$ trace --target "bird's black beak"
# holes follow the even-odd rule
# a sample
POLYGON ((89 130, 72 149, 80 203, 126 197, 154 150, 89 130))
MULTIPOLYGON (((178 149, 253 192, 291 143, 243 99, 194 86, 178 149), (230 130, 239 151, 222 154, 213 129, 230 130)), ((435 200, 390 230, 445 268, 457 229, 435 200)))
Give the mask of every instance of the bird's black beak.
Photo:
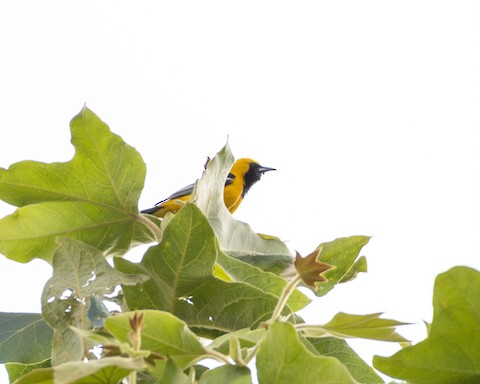
POLYGON ((270 171, 275 171, 276 169, 274 168, 262 166, 259 166, 258 168, 258 172, 263 173, 270 171))

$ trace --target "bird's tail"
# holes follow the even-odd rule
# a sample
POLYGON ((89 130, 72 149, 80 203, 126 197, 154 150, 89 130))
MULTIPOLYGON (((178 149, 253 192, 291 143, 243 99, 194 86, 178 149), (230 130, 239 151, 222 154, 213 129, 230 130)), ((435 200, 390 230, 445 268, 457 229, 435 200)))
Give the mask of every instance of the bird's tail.
POLYGON ((154 214, 159 210, 162 208, 159 206, 156 206, 140 211, 140 213, 145 214, 154 214))

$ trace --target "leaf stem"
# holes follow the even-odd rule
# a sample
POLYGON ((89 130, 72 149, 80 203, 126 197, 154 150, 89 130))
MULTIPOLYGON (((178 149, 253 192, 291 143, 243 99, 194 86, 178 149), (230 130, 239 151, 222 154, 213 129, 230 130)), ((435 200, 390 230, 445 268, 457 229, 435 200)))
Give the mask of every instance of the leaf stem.
POLYGON ((162 235, 162 230, 152 221, 145 215, 143 214, 140 214, 136 215, 136 220, 146 226, 154 236, 156 242, 160 242, 162 235))
POLYGON ((289 298, 294 291, 301 280, 301 277, 297 272, 292 279, 286 284, 279 298, 275 308, 270 319, 265 323, 270 324, 278 320, 283 310, 286 305, 289 298))
POLYGON ((250 350, 248 354, 242 361, 244 364, 246 367, 255 356, 259 347, 262 343, 268 332, 268 329, 260 338, 252 349, 250 350))
MULTIPOLYGON (((324 336, 336 336, 335 333, 330 332, 328 329, 321 325, 301 323, 302 324, 295 324, 294 326, 296 330, 301 331, 307 330, 311 329, 316 331, 317 332, 317 336, 315 337, 324 336)), ((340 336, 344 338, 349 337, 340 334, 340 336)))
MULTIPOLYGON (((139 352, 141 347, 141 334, 143 326, 144 313, 139 314, 136 310, 133 317, 129 319, 131 330, 131 334, 130 339, 132 346, 134 352, 139 352)), ((128 380, 129 384, 137 384, 137 371, 133 370, 129 375, 128 380)))
MULTIPOLYGON (((270 319, 264 323, 267 327, 274 322, 277 321, 286 305, 291 294, 293 293, 300 282, 302 280, 300 274, 296 273, 291 280, 287 283, 282 291, 275 308, 270 319)), ((268 329, 261 337, 253 348, 249 352, 247 356, 243 359, 242 359, 241 363, 248 365, 250 361, 254 358, 261 343, 268 333, 268 329)))
POLYGON ((238 341, 235 346, 236 351, 235 352, 235 360, 238 366, 239 365, 245 367, 249 364, 243 359, 240 344, 238 341))
MULTIPOLYGON (((227 364, 231 364, 231 362, 228 357, 220 352, 211 349, 207 349, 206 352, 207 357, 209 357, 223 363, 227 364)), ((206 357, 202 357, 202 359, 204 358, 206 357)))
POLYGON ((128 383, 131 384, 136 384, 137 382, 137 371, 135 370, 131 372, 128 377, 128 383))

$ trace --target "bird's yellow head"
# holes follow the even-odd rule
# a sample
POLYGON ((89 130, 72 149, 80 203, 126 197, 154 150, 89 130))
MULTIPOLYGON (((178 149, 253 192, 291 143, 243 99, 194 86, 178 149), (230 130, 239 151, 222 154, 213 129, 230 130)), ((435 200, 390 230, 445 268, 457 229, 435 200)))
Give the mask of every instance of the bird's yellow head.
POLYGON ((241 158, 236 160, 231 169, 228 177, 232 179, 243 180, 243 188, 241 196, 244 197, 253 184, 257 182, 265 172, 275 170, 274 168, 262 166, 256 161, 250 158, 241 158))

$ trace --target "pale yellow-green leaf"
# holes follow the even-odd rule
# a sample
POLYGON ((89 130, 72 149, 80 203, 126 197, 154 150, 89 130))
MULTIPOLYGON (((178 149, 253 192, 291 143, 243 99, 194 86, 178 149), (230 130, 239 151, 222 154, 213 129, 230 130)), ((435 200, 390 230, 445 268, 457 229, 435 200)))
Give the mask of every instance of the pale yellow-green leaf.
POLYGON ((390 357, 375 356, 374 361, 374 367, 387 375, 407 381, 412 384, 476 384, 480 382, 480 272, 469 267, 455 267, 437 276, 435 283, 433 299, 434 313, 428 336, 425 340, 417 344, 403 349, 390 357))
POLYGON ((72 142, 75 148, 75 154, 71 161, 48 164, 34 161, 24 161, 14 164, 8 169, 0 169, 0 198, 10 204, 20 207, 12 214, 0 220, 0 252, 12 260, 23 262, 27 262, 34 258, 41 258, 50 262, 56 247, 55 240, 58 236, 75 238, 94 246, 107 253, 118 255, 123 254, 133 246, 153 240, 153 235, 138 219, 137 203, 143 187, 146 169, 144 162, 136 150, 110 131, 109 127, 87 108, 83 108, 81 112, 71 120, 72 142))
POLYGON ((276 322, 271 325, 267 335, 261 344, 257 354, 256 363, 259 382, 263 384, 309 384, 313 383, 320 384, 343 383, 341 384, 357 383, 348 370, 347 367, 334 357, 330 357, 317 355, 308 350, 306 346, 300 341, 297 332, 291 323, 276 322))
MULTIPOLYGON (((144 350, 155 352, 161 355, 167 356, 173 360, 178 366, 182 368, 188 365, 192 361, 205 354, 205 350, 197 337, 193 332, 189 330, 186 323, 170 313, 161 311, 151 310, 143 310, 143 328, 141 332, 141 348, 144 350)), ((105 326, 116 338, 122 342, 128 342, 131 329, 129 321, 134 315, 133 311, 116 316, 110 317, 105 320, 105 326)))
POLYGON ((326 325, 299 325, 298 327, 306 337, 314 337, 333 336, 341 338, 349 338, 353 337, 394 342, 404 342, 408 341, 395 331, 396 327, 407 324, 394 320, 379 318, 383 313, 378 313, 363 315, 348 314, 341 312, 333 317, 326 325))

